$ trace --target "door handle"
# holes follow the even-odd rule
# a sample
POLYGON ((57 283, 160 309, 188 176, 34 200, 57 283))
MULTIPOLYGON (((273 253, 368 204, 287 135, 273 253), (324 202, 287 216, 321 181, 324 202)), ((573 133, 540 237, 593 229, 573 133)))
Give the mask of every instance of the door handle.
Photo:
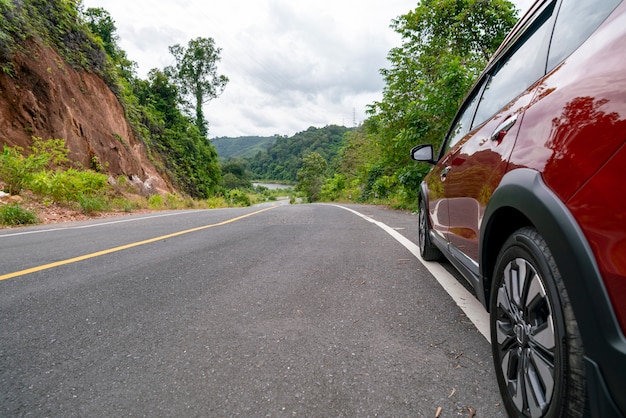
POLYGON ((503 122, 495 129, 490 138, 492 141, 496 141, 498 142, 502 141, 510 129, 514 126, 518 119, 518 115, 516 114, 503 122))
POLYGON ((442 182, 446 180, 449 170, 450 172, 451 166, 447 166, 441 171, 440 176, 442 182))

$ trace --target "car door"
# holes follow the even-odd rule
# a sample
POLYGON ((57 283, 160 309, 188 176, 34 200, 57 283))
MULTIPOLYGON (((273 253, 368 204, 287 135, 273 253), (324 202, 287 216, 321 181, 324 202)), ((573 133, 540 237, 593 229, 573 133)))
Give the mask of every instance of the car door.
POLYGON ((554 2, 549 2, 536 12, 541 15, 491 66, 483 76, 480 96, 470 130, 450 151, 440 163, 443 188, 443 197, 448 211, 446 233, 450 246, 449 252, 473 272, 478 273, 479 230, 485 208, 492 194, 506 172, 509 158, 526 109, 532 100, 537 82, 545 73, 548 41, 553 23, 554 2))
POLYGON ((449 159, 452 151, 459 142, 467 135, 474 117, 476 109, 476 105, 480 96, 481 90, 480 86, 476 86, 459 111, 450 129, 440 153, 439 161, 432 169, 426 179, 428 194, 428 200, 429 218, 431 221, 431 228, 444 242, 448 242, 449 214, 448 201, 445 192, 445 182, 448 174, 449 166, 449 159))

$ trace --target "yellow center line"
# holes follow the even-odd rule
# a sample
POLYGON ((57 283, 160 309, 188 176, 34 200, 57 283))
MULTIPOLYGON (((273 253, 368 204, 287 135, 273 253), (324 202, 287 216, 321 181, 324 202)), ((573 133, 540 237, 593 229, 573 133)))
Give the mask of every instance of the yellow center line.
POLYGON ((56 267, 73 263, 120 251, 139 246, 174 237, 214 227, 225 225, 278 207, 279 206, 272 206, 263 209, 217 223, 194 228, 169 234, 108 249, 80 256, 47 264, 6 274, 0 276, 0 281, 41 271, 51 269, 56 267))

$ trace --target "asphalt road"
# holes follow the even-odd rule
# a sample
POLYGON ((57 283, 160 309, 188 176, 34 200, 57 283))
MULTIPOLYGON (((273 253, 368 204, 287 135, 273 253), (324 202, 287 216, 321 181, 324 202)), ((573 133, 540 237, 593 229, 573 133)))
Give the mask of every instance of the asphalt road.
POLYGON ((110 417, 115 416, 182 417, 268 416, 345 417, 434 417, 440 407, 440 417, 504 417, 492 364, 489 343, 415 255, 388 232, 395 231, 414 244, 417 234, 417 216, 376 206, 342 205, 352 210, 332 205, 280 205, 263 207, 173 212, 0 231, 0 416, 110 417))

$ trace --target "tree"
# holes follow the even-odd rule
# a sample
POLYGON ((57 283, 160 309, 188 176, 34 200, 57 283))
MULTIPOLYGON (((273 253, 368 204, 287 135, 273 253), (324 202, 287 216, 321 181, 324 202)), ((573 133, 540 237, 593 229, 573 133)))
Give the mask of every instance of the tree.
POLYGON ((177 83, 182 95, 187 98, 192 98, 192 105, 185 99, 183 105, 187 107, 195 107, 195 123, 202 135, 206 137, 208 133, 208 123, 205 118, 202 108, 203 104, 219 96, 223 91, 228 81, 226 76, 217 74, 217 63, 220 59, 221 48, 217 48, 213 39, 199 37, 188 42, 187 48, 177 44, 169 47, 170 52, 176 60, 174 67, 167 67, 166 70, 177 83))
POLYGON ((157 111, 160 117, 164 122, 166 127, 171 127, 177 125, 184 125, 186 121, 177 106, 179 99, 179 94, 178 89, 166 73, 155 68, 149 71, 147 81, 137 82, 136 92, 135 92, 141 103, 146 105, 157 111), (139 88, 143 83, 143 88, 139 88))
POLYGON ((106 52, 111 58, 115 59, 118 51, 117 42, 119 38, 116 33, 117 28, 116 28, 115 23, 109 12, 102 8, 88 8, 84 14, 88 25, 91 31, 98 36, 99 36, 103 43, 103 47, 106 52))
POLYGON ((148 80, 136 80, 133 84, 135 97, 141 110, 141 122, 145 131, 149 132, 151 150, 156 151, 164 161, 165 167, 177 188, 193 197, 200 198, 207 198, 217 191, 221 178, 221 172, 216 151, 210 142, 199 131, 195 125, 191 122, 189 117, 183 114, 177 105, 179 101, 178 89, 166 73, 157 69, 152 69, 148 75, 148 80))
POLYGON ((327 162, 318 152, 311 152, 302 159, 302 167, 297 174, 298 183, 296 189, 305 193, 309 201, 312 202, 319 200, 321 196, 322 185, 324 184, 324 176, 327 166, 327 162))
POLYGON ((236 160, 232 160, 222 164, 221 168, 222 176, 222 186, 229 190, 236 189, 248 189, 252 188, 252 184, 244 166, 241 161, 236 160))
POLYGON ((416 196, 416 188, 424 174, 410 163, 408 151, 412 146, 423 143, 440 144, 461 101, 482 69, 516 21, 514 4, 506 0, 422 0, 415 9, 393 21, 392 26, 402 37, 402 45, 391 50, 387 57, 392 67, 381 70, 386 85, 383 91, 383 100, 370 106, 370 119, 368 125, 368 133, 375 134, 380 155, 380 165, 385 168, 373 174, 388 177, 391 187, 404 187, 409 196, 416 196))
POLYGON ((109 12, 102 8, 88 8, 84 13, 87 25, 92 33, 101 39, 103 48, 107 54, 115 64, 119 70, 121 75, 127 80, 133 80, 137 65, 135 62, 128 59, 126 52, 118 46, 119 37, 116 32, 117 30, 115 23, 109 12))

